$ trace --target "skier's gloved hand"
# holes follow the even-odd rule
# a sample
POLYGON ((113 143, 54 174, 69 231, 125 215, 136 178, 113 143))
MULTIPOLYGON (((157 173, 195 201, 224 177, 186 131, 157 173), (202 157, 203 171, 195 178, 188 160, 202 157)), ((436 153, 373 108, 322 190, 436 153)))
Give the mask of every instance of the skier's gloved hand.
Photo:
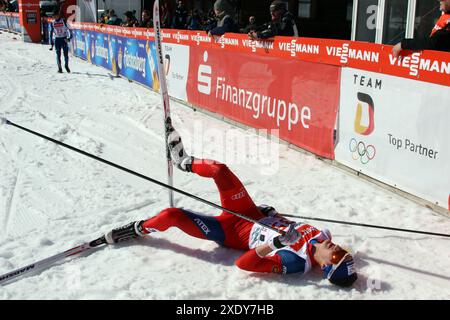
POLYGON ((290 224, 284 235, 281 235, 274 238, 269 241, 268 245, 274 250, 283 248, 283 247, 295 244, 301 237, 301 235, 296 229, 296 224, 290 224))
POLYGON ((182 171, 191 172, 191 168, 193 157, 186 154, 181 138, 178 132, 172 127, 170 128, 172 129, 167 131, 169 132, 167 141, 173 163, 182 171))
POLYGON ((288 228, 285 234, 286 235, 279 236, 279 240, 281 244, 285 245, 285 246, 294 244, 301 238, 301 234, 296 230, 296 225, 295 223, 291 223, 288 228))
POLYGON ((70 37, 66 37, 65 39, 66 43, 69 43, 71 39, 70 37))

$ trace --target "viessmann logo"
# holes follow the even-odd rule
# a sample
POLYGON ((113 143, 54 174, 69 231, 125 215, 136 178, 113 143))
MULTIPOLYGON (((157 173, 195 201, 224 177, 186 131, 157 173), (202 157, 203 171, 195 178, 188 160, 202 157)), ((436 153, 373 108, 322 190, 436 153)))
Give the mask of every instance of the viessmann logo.
MULTIPOLYGON (((358 134, 364 136, 369 136, 374 131, 375 127, 374 115, 375 113, 375 108, 373 100, 370 95, 364 93, 358 92, 357 95, 358 100, 355 117, 354 124, 354 131, 358 134), (362 121, 364 119, 367 121, 362 121)), ((352 138, 349 143, 349 149, 352 154, 352 160, 359 160, 363 164, 367 164, 371 160, 373 160, 376 154, 376 148, 371 144, 366 144, 366 142, 352 138)))

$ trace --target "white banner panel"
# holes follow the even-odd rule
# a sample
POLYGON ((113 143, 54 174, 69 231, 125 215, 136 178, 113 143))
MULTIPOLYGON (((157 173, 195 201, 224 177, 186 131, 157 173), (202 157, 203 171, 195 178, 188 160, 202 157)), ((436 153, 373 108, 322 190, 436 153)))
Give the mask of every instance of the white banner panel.
POLYGON ((187 101, 187 95, 186 91, 189 68, 189 64, 185 62, 189 60, 189 46, 173 44, 166 44, 165 45, 163 41, 163 47, 164 61, 168 90, 170 96, 180 100, 187 101))
POLYGON ((335 151, 336 161, 392 186, 425 199, 450 210, 450 107, 447 102, 450 95, 450 87, 438 85, 349 68, 342 68, 341 91, 338 127, 338 141, 335 151))

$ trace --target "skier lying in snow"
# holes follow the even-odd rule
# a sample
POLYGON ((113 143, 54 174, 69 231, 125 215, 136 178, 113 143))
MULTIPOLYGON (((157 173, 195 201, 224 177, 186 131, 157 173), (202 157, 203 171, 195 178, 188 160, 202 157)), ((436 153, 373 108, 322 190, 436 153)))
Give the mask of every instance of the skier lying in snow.
POLYGON ((175 227, 196 238, 214 241, 223 246, 248 251, 234 262, 239 268, 253 272, 270 272, 283 274, 292 273, 305 273, 318 264, 322 269, 325 277, 332 283, 344 287, 351 286, 357 278, 352 257, 349 253, 331 242, 331 235, 328 229, 319 230, 311 225, 289 221, 278 214, 275 209, 269 206, 256 206, 239 179, 233 174, 227 166, 215 161, 197 159, 186 154, 179 135, 170 124, 170 133, 168 137, 168 142, 173 162, 182 171, 195 173, 203 177, 213 178, 219 190, 222 207, 249 217, 263 224, 286 231, 285 235, 280 235, 276 232, 260 225, 245 220, 227 212, 223 212, 218 216, 207 216, 198 214, 182 208, 168 208, 163 210, 157 215, 147 220, 137 221, 111 231, 105 235, 106 241, 110 244, 160 231, 164 231, 171 227, 175 227))

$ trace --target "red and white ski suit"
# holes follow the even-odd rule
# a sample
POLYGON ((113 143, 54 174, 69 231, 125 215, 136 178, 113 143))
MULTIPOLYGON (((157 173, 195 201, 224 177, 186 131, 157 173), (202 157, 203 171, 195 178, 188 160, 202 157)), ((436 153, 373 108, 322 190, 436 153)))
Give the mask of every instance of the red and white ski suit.
MULTIPOLYGON (((265 257, 259 257, 255 250, 256 247, 268 242, 271 238, 280 235, 274 231, 243 219, 224 211, 218 216, 206 216, 181 208, 167 208, 155 216, 145 221, 142 226, 146 232, 164 231, 171 227, 176 227, 194 237, 214 241, 226 247, 248 251, 235 261, 239 268, 249 271, 257 272, 292 273, 298 272, 305 273, 316 263, 311 254, 311 246, 314 241, 320 242, 331 237, 327 231, 323 232, 307 224, 299 224, 296 228, 303 235, 296 244, 274 251, 265 257)), ((277 228, 284 229, 288 226, 285 219, 274 217, 269 217, 263 213, 267 207, 257 207, 241 182, 230 170, 226 165, 215 161, 195 159, 192 164, 192 172, 204 177, 213 178, 219 191, 222 207, 228 209, 277 228)))

